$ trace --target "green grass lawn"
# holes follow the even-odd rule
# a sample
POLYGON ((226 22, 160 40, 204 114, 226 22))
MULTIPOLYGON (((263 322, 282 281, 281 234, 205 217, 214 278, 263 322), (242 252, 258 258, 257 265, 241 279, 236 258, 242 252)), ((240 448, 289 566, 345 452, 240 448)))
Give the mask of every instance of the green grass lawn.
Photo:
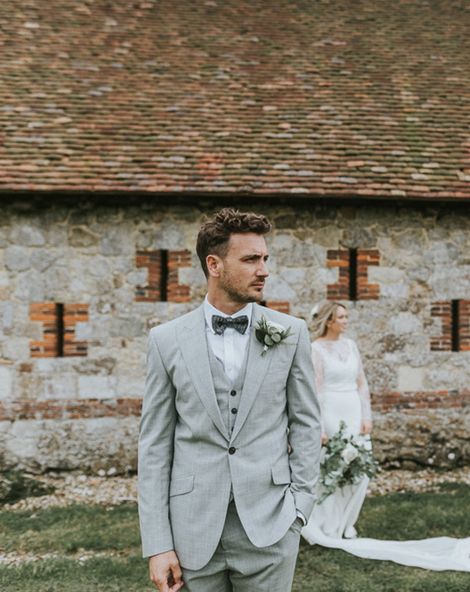
MULTIPOLYGON (((59 553, 64 557, 23 564, 18 567, 0 567, 0 592, 131 592, 156 590, 148 583, 146 562, 140 558, 139 537, 136 506, 126 505, 107 509, 102 507, 80 505, 67 508, 56 508, 33 512, 0 511, 0 552, 22 551, 40 553, 59 553), (98 557, 81 562, 72 555, 83 550, 90 552, 115 552, 115 557, 98 557)), ((310 546, 302 541, 293 588, 294 592, 431 592, 439 590, 446 592, 468 592, 470 588, 470 574, 454 572, 433 572, 400 566, 393 563, 360 559, 339 551, 310 546)), ((379 538, 407 539, 446 535, 459 537, 470 536, 470 490, 465 485, 447 485, 437 493, 413 494, 397 494, 367 499, 358 526, 362 535, 379 538)))

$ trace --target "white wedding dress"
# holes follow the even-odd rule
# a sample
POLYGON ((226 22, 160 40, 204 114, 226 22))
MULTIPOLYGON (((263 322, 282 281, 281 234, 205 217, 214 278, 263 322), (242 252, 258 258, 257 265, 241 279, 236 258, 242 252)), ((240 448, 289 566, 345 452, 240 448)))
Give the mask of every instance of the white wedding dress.
MULTIPOLYGON (((399 564, 440 571, 447 570, 470 571, 470 538, 460 539, 444 537, 407 541, 380 540, 367 538, 353 538, 357 535, 354 526, 357 520, 366 495, 369 480, 366 476, 359 484, 338 489, 320 504, 316 504, 306 526, 302 530, 302 536, 311 544, 317 544, 327 547, 341 549, 362 558, 393 561, 399 564)), ((312 356, 315 369, 317 391, 322 412, 322 430, 330 437, 338 431, 340 422, 345 421, 348 434, 359 435, 362 421, 371 419, 370 395, 359 352, 353 340, 345 338, 335 340, 318 339, 312 345, 312 356)))

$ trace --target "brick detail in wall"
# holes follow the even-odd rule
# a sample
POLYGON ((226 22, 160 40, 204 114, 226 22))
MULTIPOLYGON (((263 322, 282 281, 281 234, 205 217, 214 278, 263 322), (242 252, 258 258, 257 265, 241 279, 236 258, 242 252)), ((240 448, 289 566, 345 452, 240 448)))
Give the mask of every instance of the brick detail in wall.
MULTIPOLYGON (((105 417, 121 417, 140 416, 142 399, 129 397, 110 400, 96 399, 67 399, 59 400, 55 399, 38 401, 24 400, 0 401, 0 421, 37 420, 47 419, 56 420, 87 419, 105 417)), ((470 389, 458 391, 413 392, 405 393, 391 392, 372 396, 372 407, 374 412, 381 414, 397 411, 410 413, 433 409, 455 409, 468 407, 470 403, 470 389)))
POLYGON ((353 254, 351 249, 344 249, 342 250, 327 250, 327 267, 332 268, 338 268, 338 283, 327 285, 327 299, 332 300, 363 300, 378 299, 380 294, 380 288, 378 284, 369 283, 368 278, 368 266, 378 266, 380 263, 380 254, 378 250, 374 249, 356 249, 353 254), (353 287, 350 282, 356 282, 353 287))
POLYGON ((136 302, 150 302, 161 301, 163 297, 162 275, 163 261, 163 251, 158 250, 154 251, 137 251, 136 258, 136 268, 147 268, 148 272, 147 283, 145 286, 137 286, 135 296, 136 302))
POLYGON ((288 314, 290 313, 290 303, 287 301, 262 301, 261 304, 266 307, 277 311, 280 312, 288 314))
POLYGON ((467 407, 470 403, 470 389, 465 389, 460 391, 456 390, 427 392, 391 392, 372 396, 372 409, 377 412, 384 413, 395 411, 408 411, 432 409, 450 409, 467 407))
POLYGON ((380 266, 380 254, 378 250, 374 249, 367 250, 363 249, 358 249, 357 254, 357 300, 363 300, 378 299, 380 294, 380 288, 378 284, 368 283, 368 266, 380 266))
POLYGON ((99 399, 53 400, 33 401, 29 400, 19 401, 0 402, 0 421, 9 421, 41 419, 69 420, 105 417, 120 417, 139 416, 141 412, 142 400, 138 398, 120 398, 106 401, 99 399))
POLYGON ((432 336, 430 342, 430 347, 431 351, 470 351, 470 300, 456 300, 452 301, 437 301, 432 303, 431 308, 431 317, 441 319, 441 334, 438 336, 432 336))
POLYGON ((450 301, 438 301, 431 304, 431 315, 432 317, 441 319, 441 334, 438 336, 432 336, 430 342, 430 347, 431 351, 452 351, 452 305, 450 301))
POLYGON ((179 278, 178 269, 186 267, 191 267, 191 253, 187 250, 175 251, 155 250, 153 251, 137 251, 136 258, 136 266, 140 268, 144 267, 148 269, 147 285, 136 287, 135 301, 140 302, 155 302, 159 301, 178 302, 190 302, 190 286, 179 284, 179 278))
POLYGON ((57 307, 56 303, 32 303, 29 309, 29 317, 32 322, 40 322, 42 325, 43 336, 42 340, 30 340, 30 353, 31 357, 56 357, 58 354, 58 330, 57 307))
POLYGON ((327 250, 327 267, 332 268, 338 268, 338 283, 327 285, 327 299, 332 300, 349 300, 349 294, 350 272, 349 264, 350 260, 350 252, 347 250, 327 250))
POLYGON ((182 268, 190 268, 192 264, 191 253, 187 250, 183 250, 179 251, 168 251, 168 265, 167 288, 167 298, 169 302, 190 302, 190 286, 179 284, 179 277, 178 270, 182 268))
POLYGON ((459 351, 470 351, 470 300, 460 300, 459 303, 459 351))
POLYGON ((76 340, 76 327, 77 323, 83 323, 88 322, 88 304, 64 304, 63 311, 64 314, 63 319, 64 334, 63 339, 63 353, 64 357, 79 356, 86 356, 88 352, 87 342, 84 340, 76 340))
POLYGON ((43 335, 43 340, 31 340, 30 345, 30 351, 31 357, 62 357, 87 356, 87 342, 75 340, 77 322, 88 322, 88 304, 62 304, 46 302, 44 303, 34 303, 30 305, 30 321, 42 323, 43 335))

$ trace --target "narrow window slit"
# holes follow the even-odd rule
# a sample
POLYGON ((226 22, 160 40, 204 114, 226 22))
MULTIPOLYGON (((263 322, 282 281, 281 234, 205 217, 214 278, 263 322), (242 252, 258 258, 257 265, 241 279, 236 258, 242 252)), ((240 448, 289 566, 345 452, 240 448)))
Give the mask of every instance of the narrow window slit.
POLYGON ((64 357, 64 334, 65 330, 64 325, 64 303, 56 303, 56 310, 57 332, 57 357, 64 357))
POLYGON ((160 295, 161 301, 167 302, 168 298, 168 279, 169 275, 168 258, 168 250, 160 250, 161 259, 161 263, 160 286, 160 295))
POLYGON ((352 247, 349 251, 349 300, 356 301, 358 292, 357 287, 357 249, 352 247))
POLYGON ((459 316, 459 300, 451 300, 451 341, 452 345, 451 347, 452 351, 456 352, 460 351, 460 346, 459 323, 460 323, 459 316))

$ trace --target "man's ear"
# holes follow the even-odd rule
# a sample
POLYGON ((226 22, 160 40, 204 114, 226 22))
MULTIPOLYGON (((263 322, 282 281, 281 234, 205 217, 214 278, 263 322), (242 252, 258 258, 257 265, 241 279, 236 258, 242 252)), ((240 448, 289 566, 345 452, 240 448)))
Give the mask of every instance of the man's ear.
POLYGON ((221 258, 217 255, 209 254, 206 258, 206 263, 208 271, 210 277, 220 277, 221 272, 223 268, 223 263, 221 258))

